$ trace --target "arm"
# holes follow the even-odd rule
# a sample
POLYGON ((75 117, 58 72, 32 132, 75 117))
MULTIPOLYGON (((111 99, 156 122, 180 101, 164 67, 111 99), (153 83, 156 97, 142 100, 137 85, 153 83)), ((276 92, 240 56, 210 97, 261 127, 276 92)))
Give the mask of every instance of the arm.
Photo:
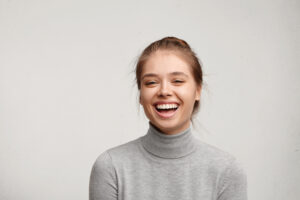
POLYGON ((99 156, 93 166, 90 177, 89 190, 89 200, 117 200, 118 195, 117 194, 117 182, 116 175, 112 162, 111 158, 107 151, 106 151, 99 156))
POLYGON ((222 185, 219 191, 219 194, 217 200, 247 200, 247 179, 246 175, 244 171, 240 165, 236 160, 233 160, 227 168, 225 172, 224 173, 222 181, 222 185))

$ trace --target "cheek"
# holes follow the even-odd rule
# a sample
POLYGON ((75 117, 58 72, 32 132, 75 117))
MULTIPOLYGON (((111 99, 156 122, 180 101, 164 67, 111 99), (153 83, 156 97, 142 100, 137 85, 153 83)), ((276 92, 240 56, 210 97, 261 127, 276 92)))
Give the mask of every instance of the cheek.
POLYGON ((151 90, 147 89, 141 89, 140 94, 140 103, 143 105, 149 104, 150 103, 153 96, 153 92, 151 90))
POLYGON ((177 93, 180 97, 181 98, 185 101, 195 101, 196 97, 196 90, 195 90, 191 88, 183 88, 179 90, 178 89, 177 93))

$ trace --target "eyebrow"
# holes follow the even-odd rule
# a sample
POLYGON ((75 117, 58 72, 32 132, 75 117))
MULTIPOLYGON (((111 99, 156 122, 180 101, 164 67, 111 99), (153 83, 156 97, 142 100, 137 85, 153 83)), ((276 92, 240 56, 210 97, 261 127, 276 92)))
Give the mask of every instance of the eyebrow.
MULTIPOLYGON (((143 75, 141 79, 142 80, 147 77, 157 77, 158 75, 154 73, 148 73, 144 75, 143 75)), ((182 75, 186 77, 188 77, 188 75, 182 72, 174 71, 176 72, 172 72, 168 74, 170 75, 174 75, 172 76, 177 75, 182 75)))

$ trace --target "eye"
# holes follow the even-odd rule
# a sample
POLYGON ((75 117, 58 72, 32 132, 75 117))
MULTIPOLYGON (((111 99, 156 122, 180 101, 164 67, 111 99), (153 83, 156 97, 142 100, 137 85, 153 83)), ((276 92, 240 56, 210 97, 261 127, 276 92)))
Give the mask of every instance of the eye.
POLYGON ((179 79, 176 79, 172 82, 179 84, 180 83, 184 83, 184 81, 179 79))
POLYGON ((155 81, 149 81, 145 82, 145 85, 152 85, 156 83, 155 81))

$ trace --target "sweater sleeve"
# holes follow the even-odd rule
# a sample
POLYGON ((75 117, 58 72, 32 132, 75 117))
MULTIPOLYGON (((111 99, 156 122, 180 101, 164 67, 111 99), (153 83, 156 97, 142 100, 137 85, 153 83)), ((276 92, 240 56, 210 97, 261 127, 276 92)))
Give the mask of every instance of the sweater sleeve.
POLYGON ((223 176, 222 183, 223 183, 220 188, 219 193, 217 200, 247 200, 247 179, 245 171, 243 169, 238 161, 234 159, 229 165, 225 171, 223 176))
POLYGON ((112 162, 111 158, 108 152, 106 151, 100 155, 97 159, 92 168, 91 175, 90 174, 89 193, 89 200, 117 200, 118 195, 117 194, 117 180, 115 171, 112 162))

